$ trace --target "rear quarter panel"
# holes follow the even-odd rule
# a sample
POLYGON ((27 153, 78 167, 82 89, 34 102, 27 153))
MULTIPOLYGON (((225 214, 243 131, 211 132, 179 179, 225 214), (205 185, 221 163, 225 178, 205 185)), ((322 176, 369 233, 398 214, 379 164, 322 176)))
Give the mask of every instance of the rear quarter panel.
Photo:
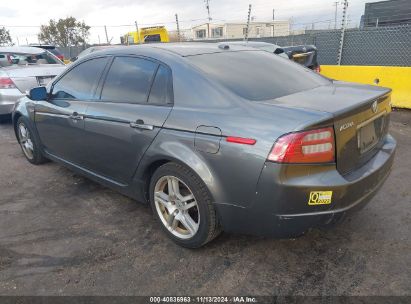
MULTIPOLYGON (((196 72, 191 67, 180 64, 173 68, 174 106, 162 129, 146 153, 138 169, 137 178, 141 180, 146 168, 155 161, 161 159, 173 160, 189 167, 204 181, 211 193, 215 203, 234 205, 241 208, 246 207, 253 203, 255 196, 256 186, 265 161, 276 139, 281 135, 314 123, 330 119, 330 114, 314 111, 289 109, 272 105, 243 100, 227 91, 218 84, 196 72), (214 127, 220 129, 222 133, 218 153, 209 153, 197 150, 195 146, 195 132, 198 126, 214 127), (224 139, 228 136, 234 136, 257 139, 256 145, 246 145, 229 143, 224 139)), ((215 134, 202 134, 203 141, 209 135, 210 141, 215 142, 215 134)))

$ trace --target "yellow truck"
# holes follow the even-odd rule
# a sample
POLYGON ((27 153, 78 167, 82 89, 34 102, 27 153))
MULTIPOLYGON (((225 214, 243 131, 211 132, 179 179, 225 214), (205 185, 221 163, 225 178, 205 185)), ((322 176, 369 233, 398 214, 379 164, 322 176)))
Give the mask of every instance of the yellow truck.
POLYGON ((121 38, 121 44, 136 44, 141 43, 164 42, 169 42, 169 36, 167 30, 164 26, 157 26, 153 27, 145 27, 138 30, 140 31, 129 32, 122 37, 121 38))

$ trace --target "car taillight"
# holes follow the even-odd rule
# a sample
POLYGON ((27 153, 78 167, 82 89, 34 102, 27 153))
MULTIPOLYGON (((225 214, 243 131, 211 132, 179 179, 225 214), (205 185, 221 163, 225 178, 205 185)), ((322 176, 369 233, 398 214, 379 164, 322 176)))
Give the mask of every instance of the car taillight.
POLYGON ((323 128, 315 130, 306 131, 287 134, 279 138, 274 145, 268 157, 269 161, 284 163, 325 163, 334 162, 335 158, 334 154, 335 148, 334 131, 332 127, 327 128, 323 128))
POLYGON ((0 77, 0 89, 7 89, 16 88, 15 84, 13 82, 10 78, 6 77, 0 77))

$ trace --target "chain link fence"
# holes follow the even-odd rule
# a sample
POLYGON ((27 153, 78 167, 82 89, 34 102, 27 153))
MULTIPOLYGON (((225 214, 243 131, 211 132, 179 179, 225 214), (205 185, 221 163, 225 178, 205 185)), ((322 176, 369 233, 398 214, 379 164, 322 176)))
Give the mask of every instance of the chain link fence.
MULTIPOLYGON (((402 25, 398 26, 358 29, 348 29, 345 31, 342 52, 341 65, 391 66, 411 66, 411 25, 402 25)), ((248 39, 251 41, 259 41, 273 43, 282 46, 311 45, 315 45, 318 50, 318 62, 323 65, 334 65, 338 64, 338 51, 340 46, 341 36, 341 30, 312 30, 300 35, 295 35, 276 37, 254 38, 248 39)), ((71 58, 76 56, 88 46, 74 46, 70 47, 59 48, 64 54, 65 58, 71 58)), ((220 42, 223 40, 201 40, 200 42, 220 42)), ((233 41, 242 39, 233 39, 233 41)))
POLYGON ((359 30, 350 30, 346 31, 344 41, 341 64, 348 65, 366 65, 389 66, 411 66, 411 25, 405 26, 370 28, 359 30))
POLYGON ((75 57, 84 50, 91 46, 87 45, 85 46, 81 45, 82 46, 59 47, 59 50, 63 53, 64 57, 64 58, 69 59, 75 57))
MULTIPOLYGON (((358 29, 347 29, 345 32, 342 52, 341 65, 394 66, 411 66, 411 25, 402 25, 399 26, 358 29)), ((250 38, 249 41, 259 41, 273 43, 282 46, 311 45, 315 45, 318 50, 318 60, 320 64, 329 65, 334 65, 338 64, 338 54, 341 38, 341 30, 312 30, 300 35, 293 35, 280 37, 250 38)), ((221 42, 221 40, 204 40, 207 42, 221 42)))

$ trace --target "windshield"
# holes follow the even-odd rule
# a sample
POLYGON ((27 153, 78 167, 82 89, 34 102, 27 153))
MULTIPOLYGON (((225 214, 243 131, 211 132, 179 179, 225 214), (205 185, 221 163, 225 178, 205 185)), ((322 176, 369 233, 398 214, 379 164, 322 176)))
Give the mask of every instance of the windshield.
POLYGON ((280 97, 315 88, 330 83, 328 79, 287 59, 269 53, 264 51, 239 51, 235 52, 226 52, 210 54, 205 54, 186 57, 190 62, 199 68, 211 78, 219 83, 237 95, 246 99, 257 101, 274 99, 280 97))
POLYGON ((33 65, 56 64, 62 64, 59 60, 48 52, 39 53, 35 54, 29 53, 17 53, 9 52, 5 53, 0 51, 0 66, 24 65, 33 65))

